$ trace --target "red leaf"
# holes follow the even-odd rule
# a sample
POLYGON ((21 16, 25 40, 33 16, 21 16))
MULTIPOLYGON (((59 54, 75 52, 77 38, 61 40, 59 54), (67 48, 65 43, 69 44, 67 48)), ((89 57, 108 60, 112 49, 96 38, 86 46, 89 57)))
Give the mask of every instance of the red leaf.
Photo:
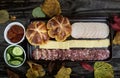
POLYGON ((81 65, 85 70, 92 71, 94 70, 92 66, 90 64, 83 62, 80 63, 81 65))
POLYGON ((119 31, 120 31, 120 26, 119 25, 115 23, 116 24, 113 24, 111 25, 114 30, 119 31))
POLYGON ((120 23, 120 18, 118 16, 114 16, 114 20, 116 23, 120 23))

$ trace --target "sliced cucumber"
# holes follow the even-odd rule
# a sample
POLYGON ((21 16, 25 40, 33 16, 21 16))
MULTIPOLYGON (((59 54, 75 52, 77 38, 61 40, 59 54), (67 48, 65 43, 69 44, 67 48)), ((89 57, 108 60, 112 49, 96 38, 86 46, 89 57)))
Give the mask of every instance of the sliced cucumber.
POLYGON ((10 53, 10 55, 13 50, 14 46, 11 47, 9 47, 7 51, 7 53, 10 53))
POLYGON ((10 54, 8 52, 6 55, 7 60, 8 62, 11 58, 10 54))
POLYGON ((8 62, 12 65, 15 65, 16 66, 21 64, 21 61, 17 60, 13 60, 8 62))
POLYGON ((14 47, 12 53, 13 56, 21 56, 23 54, 23 50, 19 47, 14 47))
POLYGON ((18 60, 22 62, 23 60, 23 58, 21 57, 14 57, 15 60, 18 60))
POLYGON ((7 50, 6 54, 6 58, 7 62, 11 65, 16 66, 20 65, 24 60, 24 53, 23 55, 24 52, 22 48, 18 46, 11 46, 13 47, 9 47, 7 50))

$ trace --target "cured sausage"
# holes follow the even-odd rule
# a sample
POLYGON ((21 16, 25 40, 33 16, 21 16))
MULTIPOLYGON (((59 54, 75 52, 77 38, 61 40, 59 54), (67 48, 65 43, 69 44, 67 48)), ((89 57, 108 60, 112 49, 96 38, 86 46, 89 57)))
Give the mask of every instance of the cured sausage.
POLYGON ((33 54, 33 58, 36 60, 67 60, 76 61, 79 60, 77 61, 82 60, 104 60, 108 58, 109 58, 110 54, 110 51, 106 49, 40 49, 38 48, 34 50, 32 56, 33 54))

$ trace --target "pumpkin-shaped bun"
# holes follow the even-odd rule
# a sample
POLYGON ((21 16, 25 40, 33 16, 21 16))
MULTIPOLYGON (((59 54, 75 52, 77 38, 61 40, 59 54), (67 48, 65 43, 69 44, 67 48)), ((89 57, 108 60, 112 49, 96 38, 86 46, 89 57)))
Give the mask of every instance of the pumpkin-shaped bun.
POLYGON ((58 41, 63 41, 67 39, 67 37, 69 37, 71 33, 71 26, 68 18, 61 16, 63 15, 59 15, 57 16, 56 16, 50 19, 47 24, 48 34, 51 38, 54 38, 58 41))
POLYGON ((31 25, 30 23, 26 31, 26 37, 28 41, 31 45, 37 46, 38 45, 45 44, 49 39, 49 38, 46 25, 45 22, 41 21, 33 21, 35 22, 31 22, 31 25))

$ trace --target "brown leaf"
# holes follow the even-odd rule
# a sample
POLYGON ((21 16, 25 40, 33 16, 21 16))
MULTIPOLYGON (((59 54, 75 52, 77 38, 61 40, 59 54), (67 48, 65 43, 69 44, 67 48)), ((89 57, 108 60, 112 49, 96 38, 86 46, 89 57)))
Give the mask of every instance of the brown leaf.
POLYGON ((8 69, 7 68, 7 73, 9 78, 20 78, 19 75, 12 71, 8 69))
POLYGON ((53 71, 55 64, 55 63, 50 62, 48 66, 48 71, 51 72, 53 71))

